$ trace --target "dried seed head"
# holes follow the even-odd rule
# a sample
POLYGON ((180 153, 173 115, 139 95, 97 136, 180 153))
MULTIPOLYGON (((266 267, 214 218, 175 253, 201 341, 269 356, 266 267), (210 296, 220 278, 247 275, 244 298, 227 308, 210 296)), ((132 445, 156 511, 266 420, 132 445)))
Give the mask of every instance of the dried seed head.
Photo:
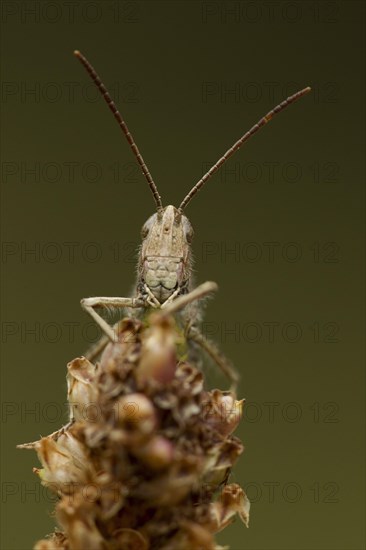
POLYGON ((190 396, 200 395, 203 390, 203 374, 199 370, 188 363, 182 361, 177 368, 176 379, 179 383, 183 384, 190 396))
POLYGON ((177 337, 174 330, 172 330, 172 320, 155 316, 155 321, 146 331, 143 336, 142 341, 143 346, 140 360, 135 372, 136 379, 140 387, 152 382, 156 382, 162 384, 166 384, 173 380, 176 370, 177 363, 176 344, 177 337))
POLYGON ((148 550, 149 547, 148 542, 144 536, 139 532, 135 530, 127 528, 123 528, 115 531, 113 535, 116 542, 117 547, 122 549, 124 548, 127 550, 148 550))
POLYGON ((221 530, 231 523, 237 513, 247 528, 249 525, 249 517, 250 503, 242 488, 237 484, 230 484, 225 487, 220 495, 219 500, 211 505, 212 518, 215 525, 213 528, 216 532, 221 530))
POLYGON ((217 389, 209 393, 206 405, 206 415, 207 423, 224 436, 232 433, 237 427, 242 416, 242 408, 244 400, 236 400, 236 395, 232 392, 223 392, 217 389))
POLYGON ((170 541, 168 545, 164 546, 162 550, 205 550, 214 550, 217 548, 212 533, 202 526, 197 523, 185 520, 180 523, 180 530, 176 536, 170 541))
POLYGON ((70 417, 76 420, 83 420, 86 414, 91 421, 99 414, 96 407, 98 396, 98 390, 94 382, 96 373, 96 367, 85 358, 81 357, 73 360, 67 365, 68 371, 67 377, 68 391, 68 398, 70 409, 70 417))
POLYGON ((96 367, 82 357, 72 361, 68 367, 69 399, 73 401, 71 408, 73 422, 55 435, 44 438, 30 446, 37 450, 43 469, 38 471, 43 483, 53 488, 61 499, 56 506, 56 518, 64 531, 38 543, 37 550, 90 550, 220 550, 213 535, 231 522, 237 513, 247 525, 250 505, 239 485, 226 485, 232 467, 243 450, 241 441, 231 434, 239 422, 242 402, 232 393, 204 389, 203 375, 194 364, 179 361, 183 333, 172 318, 156 316, 146 319, 146 325, 133 318, 121 322, 117 343, 108 345, 96 367), (98 414, 85 414, 92 404, 98 414))
POLYGON ((113 412, 115 420, 121 428, 142 438, 150 435, 157 425, 157 418, 154 406, 151 400, 142 393, 134 393, 120 397, 113 405, 113 412))
POLYGON ((155 471, 158 471, 167 468, 172 463, 174 456, 174 449, 173 445, 169 440, 162 436, 156 435, 149 441, 145 445, 141 446, 135 450, 135 455, 149 468, 155 471))
POLYGON ((63 550, 66 548, 67 540, 64 534, 58 531, 57 531, 46 539, 41 539, 43 540, 38 541, 34 547, 34 550, 63 550))
POLYGON ((73 504, 64 500, 60 502, 57 508, 57 518, 60 524, 68 535, 68 541, 71 549, 106 550, 108 549, 107 543, 96 525, 94 512, 91 504, 85 498, 78 500, 76 497, 73 504), (81 500, 83 500, 81 507, 81 500))
POLYGON ((43 466, 43 469, 33 469, 39 475, 43 484, 56 491, 61 490, 67 493, 70 488, 72 483, 85 483, 89 480, 90 463, 88 459, 87 449, 70 434, 64 434, 58 439, 62 440, 56 442, 51 438, 42 438, 36 447, 38 456, 43 466))

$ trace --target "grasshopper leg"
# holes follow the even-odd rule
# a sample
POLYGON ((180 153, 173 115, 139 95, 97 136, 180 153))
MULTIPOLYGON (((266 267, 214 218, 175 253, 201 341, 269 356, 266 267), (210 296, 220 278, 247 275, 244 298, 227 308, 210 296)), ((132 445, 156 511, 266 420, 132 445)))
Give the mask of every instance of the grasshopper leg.
POLYGON ((219 350, 215 344, 206 338, 198 328, 194 326, 190 326, 187 333, 187 337, 198 344, 214 361, 220 368, 224 374, 228 377, 231 382, 230 390, 234 392, 236 391, 239 380, 239 376, 237 372, 228 359, 219 350))
POLYGON ((96 307, 104 307, 108 306, 121 307, 138 308, 144 306, 144 301, 140 298, 107 297, 93 297, 89 298, 85 298, 81 300, 81 306, 94 320, 113 343, 117 340, 114 328, 109 325, 94 309, 96 307))

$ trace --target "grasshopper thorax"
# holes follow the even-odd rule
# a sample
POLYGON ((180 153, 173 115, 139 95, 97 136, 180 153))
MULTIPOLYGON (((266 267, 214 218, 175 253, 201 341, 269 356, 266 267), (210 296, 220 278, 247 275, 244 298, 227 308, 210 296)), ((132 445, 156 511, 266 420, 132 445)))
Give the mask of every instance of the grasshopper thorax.
POLYGON ((174 292, 183 293, 188 290, 189 283, 191 254, 190 245, 192 241, 193 231, 191 224, 186 216, 174 206, 170 205, 159 210, 149 218, 143 226, 141 234, 142 240, 139 262, 139 278, 142 285, 146 285, 160 304, 164 303, 174 292))

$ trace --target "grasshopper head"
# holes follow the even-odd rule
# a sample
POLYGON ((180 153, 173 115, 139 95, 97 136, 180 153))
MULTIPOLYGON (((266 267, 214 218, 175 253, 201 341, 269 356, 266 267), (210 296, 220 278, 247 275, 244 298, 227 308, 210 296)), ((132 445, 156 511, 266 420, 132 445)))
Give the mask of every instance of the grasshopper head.
POLYGON ((142 241, 139 264, 139 274, 141 282, 147 285, 157 300, 162 303, 172 295, 174 291, 188 285, 189 279, 191 254, 190 247, 193 236, 193 230, 188 218, 173 206, 169 205, 151 216, 142 227, 142 241))

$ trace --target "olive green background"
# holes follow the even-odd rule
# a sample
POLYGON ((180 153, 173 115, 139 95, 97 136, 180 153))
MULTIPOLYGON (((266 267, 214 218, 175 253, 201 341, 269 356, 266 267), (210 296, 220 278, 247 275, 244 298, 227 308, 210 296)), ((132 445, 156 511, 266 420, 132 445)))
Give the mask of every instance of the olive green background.
MULTIPOLYGON (((363 2, 75 2, 73 18, 64 2, 4 2, 2 29, 2 237, 3 241, 2 290, 2 479, 2 549, 24 550, 53 529, 52 503, 31 469, 39 464, 34 453, 15 450, 15 445, 55 431, 66 420, 66 363, 86 350, 85 327, 90 325, 78 302, 83 296, 128 296, 136 277, 132 251, 138 243, 141 225, 155 208, 145 181, 130 163, 135 162, 126 141, 101 99, 95 97, 87 75, 71 53, 77 48, 87 55, 111 90, 154 177, 165 204, 178 204, 203 173, 203 163, 214 163, 254 122, 296 89, 310 84, 314 91, 273 120, 227 163, 227 170, 241 170, 237 180, 228 172, 215 175, 186 210, 195 230, 195 281, 217 280, 220 290, 206 307, 205 327, 241 372, 240 396, 247 398, 247 410, 238 432, 246 447, 231 479, 244 485, 252 502, 250 530, 237 521, 218 538, 236 550, 360 550, 364 548, 364 504, 363 253, 364 53, 364 13, 363 2), (23 171, 37 165, 42 172, 39 177, 23 171), (34 246, 38 252, 22 256, 21 251, 34 246), (25 94, 25 88, 34 88, 35 94, 25 94), (74 246, 74 259, 67 253, 74 246), (96 249, 101 256, 92 261, 96 249), (74 86, 74 98, 67 93, 74 86)), ((211 384, 227 385, 211 366, 207 374, 211 384)))

